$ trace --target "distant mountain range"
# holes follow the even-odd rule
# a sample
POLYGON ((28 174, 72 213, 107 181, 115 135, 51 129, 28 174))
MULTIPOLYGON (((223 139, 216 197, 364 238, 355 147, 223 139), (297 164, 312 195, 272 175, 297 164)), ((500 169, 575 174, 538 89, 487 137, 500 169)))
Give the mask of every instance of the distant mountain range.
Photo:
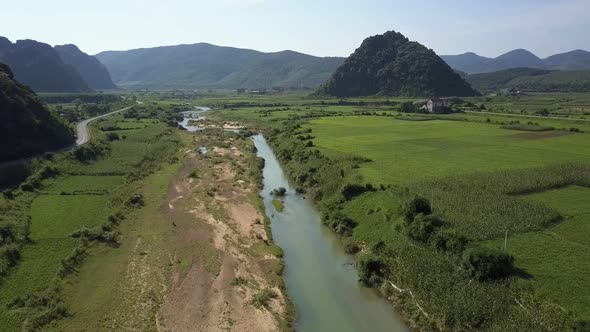
POLYGON ((575 50, 570 52, 558 54, 542 59, 527 50, 521 49, 517 49, 494 58, 483 57, 471 52, 458 55, 442 55, 441 58, 447 62, 453 69, 470 74, 492 72, 514 68, 528 68, 558 70, 590 70, 590 52, 582 50, 575 50))
POLYGON ((126 51, 107 51, 95 55, 107 68, 116 84, 121 87, 136 88, 180 88, 184 87, 201 88, 233 88, 308 87, 316 87, 326 81, 338 66, 343 62, 345 58, 329 57, 316 57, 292 51, 265 53, 253 50, 218 46, 205 43, 137 49, 126 51))
POLYGON ((476 89, 483 93, 494 92, 504 89, 511 89, 524 91, 547 92, 590 92, 590 70, 582 70, 578 71, 568 70, 561 71, 553 70, 529 68, 512 68, 495 72, 468 75, 466 79, 476 89))
POLYGON ((416 97, 445 96, 472 96, 478 94, 461 76, 450 68, 436 53, 417 42, 410 40, 400 33, 394 31, 390 31, 383 34, 370 37, 364 40, 359 48, 341 65, 327 82, 319 88, 317 93, 341 97, 380 95, 407 96, 416 97))
POLYGON ((74 45, 57 46, 54 48, 47 44, 32 40, 20 40, 14 43, 4 37, 0 37, 0 61, 10 66, 16 79, 20 82, 29 86, 37 92, 88 92, 94 89, 112 89, 116 88, 107 70, 97 59, 82 52, 74 45))

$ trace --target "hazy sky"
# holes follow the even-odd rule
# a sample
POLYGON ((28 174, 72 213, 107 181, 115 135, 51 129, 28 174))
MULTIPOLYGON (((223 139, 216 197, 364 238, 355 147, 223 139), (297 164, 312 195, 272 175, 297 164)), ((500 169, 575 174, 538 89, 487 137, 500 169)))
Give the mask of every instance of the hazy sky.
POLYGON ((289 49, 320 56, 349 56, 365 37, 391 30, 396 30, 434 50, 439 54, 454 54, 472 51, 487 56, 495 56, 516 48, 525 48, 543 57, 556 53, 577 49, 590 50, 590 0, 418 0, 412 1, 390 0, 120 0, 32 0, 24 1, 0 0, 0 33, 13 41, 28 38, 52 44, 74 43, 90 55, 105 50, 119 50, 186 43, 207 42, 219 45, 249 48, 265 51, 277 51, 289 49))

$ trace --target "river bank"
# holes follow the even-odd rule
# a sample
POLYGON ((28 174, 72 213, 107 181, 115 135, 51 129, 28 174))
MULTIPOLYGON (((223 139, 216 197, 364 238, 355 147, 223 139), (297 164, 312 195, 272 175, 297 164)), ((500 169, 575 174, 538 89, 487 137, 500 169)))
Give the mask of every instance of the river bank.
POLYGON ((287 331, 291 329, 290 306, 288 298, 284 291, 281 277, 283 266, 281 259, 282 251, 272 243, 271 235, 267 233, 258 198, 260 169, 250 141, 235 135, 228 135, 219 130, 208 130, 195 133, 193 146, 207 146, 207 153, 188 152, 185 162, 170 187, 166 209, 175 228, 171 261, 172 268, 169 287, 158 312, 158 327, 160 331, 287 331))
POLYGON ((373 290, 359 285, 357 274, 352 257, 346 254, 339 239, 320 222, 320 215, 311 202, 304 195, 298 194, 291 185, 274 153, 262 135, 253 136, 258 156, 265 159, 262 194, 266 208, 266 212, 271 220, 273 239, 283 249, 286 268, 285 279, 288 291, 296 307, 298 318, 296 323, 297 331, 405 331, 409 330, 401 318, 394 312, 393 307, 373 290), (286 188, 283 212, 278 212, 273 204, 274 196, 269 192, 280 187, 286 188))

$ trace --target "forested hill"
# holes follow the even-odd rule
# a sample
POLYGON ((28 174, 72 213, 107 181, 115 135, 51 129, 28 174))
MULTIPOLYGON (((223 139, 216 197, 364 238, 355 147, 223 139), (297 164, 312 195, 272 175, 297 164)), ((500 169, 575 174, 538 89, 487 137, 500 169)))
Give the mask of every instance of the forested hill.
POLYGON ((112 82, 110 74, 104 65, 98 61, 98 59, 83 52, 76 46, 71 44, 70 44, 53 47, 57 52, 64 63, 71 65, 77 70, 83 79, 91 89, 99 90, 110 89, 117 89, 116 85, 112 82))
POLYGON ((472 96, 478 93, 443 61, 435 52, 416 42, 410 41, 403 35, 394 31, 390 31, 383 34, 370 37, 364 40, 360 47, 339 67, 329 80, 317 92, 323 94, 344 97, 376 95, 417 96, 472 96))
POLYGON ((20 40, 15 43, 11 43, 8 39, 0 36, 0 61, 9 65, 14 73, 15 78, 20 82, 29 86, 34 90, 38 92, 86 92, 91 90, 78 72, 75 67, 64 63, 54 48, 47 44, 31 40, 20 40))
POLYGON ((11 70, 7 65, 0 63, 0 161, 14 160, 61 147, 74 143, 74 138, 70 129, 59 119, 48 111, 39 101, 33 91, 14 80, 14 76, 11 70))
POLYGON ((515 68, 495 72, 475 74, 466 76, 471 85, 483 93, 495 92, 502 89, 512 89, 524 91, 545 92, 590 92, 590 70, 582 71, 559 71, 542 69, 526 68, 515 68))
POLYGON ((343 62, 344 58, 324 57, 317 57, 291 51, 285 51, 273 53, 265 53, 253 50, 218 46, 205 43, 145 48, 126 51, 107 51, 95 55, 108 69, 115 83, 120 87, 159 88, 191 87, 196 88, 259 88, 282 87, 291 88, 316 87, 328 79, 335 69, 343 62))

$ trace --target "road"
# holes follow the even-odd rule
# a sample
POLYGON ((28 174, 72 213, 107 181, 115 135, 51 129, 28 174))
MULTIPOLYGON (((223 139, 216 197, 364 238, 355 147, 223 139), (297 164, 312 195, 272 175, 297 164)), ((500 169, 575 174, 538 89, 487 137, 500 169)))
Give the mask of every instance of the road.
POLYGON ((575 118, 555 117, 549 116, 527 115, 522 114, 504 113, 491 112, 469 111, 465 111, 463 112, 470 113, 484 115, 488 114, 493 115, 498 115, 510 117, 519 117, 530 118, 551 119, 561 120, 578 121, 590 121, 590 119, 575 118))
POLYGON ((76 125, 76 129, 77 135, 76 144, 59 152, 70 150, 69 149, 86 144, 90 139, 90 133, 88 129, 88 124, 91 122, 104 117, 121 112, 127 110, 131 108, 131 106, 115 111, 108 113, 92 118, 84 120, 80 122, 76 125))
POLYGON ((68 151, 74 148, 85 144, 89 142, 91 137, 88 128, 88 124, 98 119, 114 114, 125 111, 131 108, 133 106, 129 106, 124 108, 108 113, 95 117, 81 121, 76 126, 77 138, 75 144, 69 145, 57 150, 53 151, 47 151, 33 156, 10 161, 0 162, 0 167, 14 165, 19 163, 24 162, 37 158, 41 157, 49 153, 59 153, 68 151))

